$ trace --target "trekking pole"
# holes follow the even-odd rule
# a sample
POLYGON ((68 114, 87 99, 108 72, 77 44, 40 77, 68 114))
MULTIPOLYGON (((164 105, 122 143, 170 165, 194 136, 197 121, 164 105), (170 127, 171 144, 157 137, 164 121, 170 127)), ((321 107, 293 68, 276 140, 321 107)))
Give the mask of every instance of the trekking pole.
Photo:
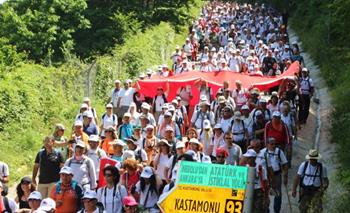
POLYGON ((290 208, 290 212, 292 212, 292 208, 291 201, 288 191, 288 189, 287 185, 283 185, 285 186, 285 190, 287 195, 289 207, 290 208))

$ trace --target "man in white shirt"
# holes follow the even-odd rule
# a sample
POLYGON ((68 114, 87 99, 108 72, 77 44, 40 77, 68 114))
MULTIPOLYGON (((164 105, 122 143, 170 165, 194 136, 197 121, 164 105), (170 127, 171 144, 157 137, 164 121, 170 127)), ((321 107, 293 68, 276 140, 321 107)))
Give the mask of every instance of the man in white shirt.
POLYGON ((131 81, 132 80, 126 80, 124 84, 124 88, 122 88, 119 94, 117 105, 117 108, 119 108, 117 116, 119 117, 117 118, 122 118, 124 114, 128 111, 130 105, 133 101, 133 96, 137 89, 130 87, 131 81))
POLYGON ((88 142, 89 142, 89 147, 87 153, 87 157, 89 157, 93 162, 95 167, 96 175, 96 180, 98 181, 100 169, 100 159, 107 156, 105 152, 105 151, 98 147, 99 145, 99 139, 98 135, 90 135, 88 142))
MULTIPOLYGON (((118 114, 119 108, 117 107, 118 105, 118 101, 121 90, 121 88, 120 84, 121 84, 120 80, 115 80, 115 88, 112 90, 111 95, 111 102, 113 106, 113 113, 117 115, 120 115, 118 114)), ((123 115, 122 113, 121 116, 123 115)))
POLYGON ((264 155, 265 159, 267 159, 266 163, 270 163, 271 164, 266 166, 271 167, 272 167, 273 173, 272 171, 272 176, 270 180, 272 186, 271 189, 275 196, 274 201, 274 212, 280 212, 281 208, 282 200, 282 174, 283 176, 283 184, 287 186, 288 180, 288 162, 284 153, 282 150, 276 147, 276 142, 275 138, 268 138, 266 148, 262 149, 261 152, 265 154, 264 155))
POLYGON ((300 201, 299 208, 300 212, 309 212, 309 209, 312 209, 313 212, 322 212, 322 198, 325 190, 328 188, 329 182, 327 175, 327 171, 326 167, 319 162, 321 156, 317 150, 310 150, 306 158, 307 161, 304 162, 299 166, 298 171, 293 184, 292 192, 292 196, 296 198, 296 190, 298 185, 300 184, 300 192, 299 190, 300 201))
POLYGON ((240 160, 242 156, 242 152, 241 148, 237 144, 233 143, 233 136, 232 132, 229 131, 224 134, 224 139, 226 143, 225 147, 226 151, 227 149, 228 155, 226 159, 226 164, 233 165, 238 165, 240 160))

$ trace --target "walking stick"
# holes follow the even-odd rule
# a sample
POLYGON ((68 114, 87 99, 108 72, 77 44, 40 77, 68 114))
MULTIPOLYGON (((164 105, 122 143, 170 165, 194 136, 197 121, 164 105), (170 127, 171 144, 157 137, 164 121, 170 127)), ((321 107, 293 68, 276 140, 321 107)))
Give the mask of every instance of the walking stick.
POLYGON ((289 208, 290 208, 290 212, 292 212, 292 208, 290 196, 289 197, 288 189, 287 185, 284 185, 285 187, 286 192, 288 200, 289 208))

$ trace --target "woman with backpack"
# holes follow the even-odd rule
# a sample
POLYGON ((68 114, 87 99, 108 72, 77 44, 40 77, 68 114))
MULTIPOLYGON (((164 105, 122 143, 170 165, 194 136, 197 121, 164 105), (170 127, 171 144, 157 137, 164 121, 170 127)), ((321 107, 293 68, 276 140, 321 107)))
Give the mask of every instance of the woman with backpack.
POLYGON ((130 158, 123 161, 123 167, 125 170, 126 171, 122 174, 121 181, 121 185, 125 186, 127 190, 128 194, 128 195, 132 195, 138 202, 140 194, 139 193, 135 191, 135 187, 138 182, 139 182, 141 173, 139 169, 138 162, 134 159, 130 158))
POLYGON ((165 169, 171 156, 171 146, 168 142, 167 140, 163 139, 159 141, 157 145, 158 147, 158 153, 155 157, 153 161, 153 166, 155 170, 155 173, 159 176, 163 183, 163 186, 165 186, 167 177, 165 175, 165 169))
POLYGON ((120 177, 119 172, 119 170, 114 166, 106 166, 103 171, 104 177, 107 183, 105 187, 101 188, 98 189, 97 194, 98 201, 103 204, 106 213, 121 213, 122 211, 122 202, 123 198, 127 196, 127 190, 124 185, 119 184, 120 177))
POLYGON ((139 203, 142 207, 143 210, 152 213, 156 213, 160 212, 159 208, 158 208, 157 204, 160 194, 160 190, 162 183, 158 176, 155 173, 152 167, 146 166, 143 170, 141 174, 139 182, 136 185, 136 192, 140 193, 140 199, 139 203))

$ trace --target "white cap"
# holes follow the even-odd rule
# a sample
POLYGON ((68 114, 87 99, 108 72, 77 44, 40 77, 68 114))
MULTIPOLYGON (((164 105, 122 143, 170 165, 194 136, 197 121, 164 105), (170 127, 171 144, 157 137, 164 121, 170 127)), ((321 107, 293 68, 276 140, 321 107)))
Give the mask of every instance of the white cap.
POLYGON ((115 80, 114 84, 115 83, 119 83, 120 85, 121 81, 119 80, 115 80))
POLYGON ((62 174, 66 174, 73 175, 73 172, 71 168, 67 166, 63 166, 65 167, 62 167, 59 173, 62 174))
POLYGON ((257 155, 257 153, 252 149, 248 149, 246 153, 242 155, 245 157, 256 157, 257 155))
POLYGON ((191 138, 189 142, 190 143, 194 143, 200 145, 200 144, 199 140, 195 138, 191 138))
POLYGON ((191 157, 192 155, 193 160, 197 161, 197 157, 196 152, 193 151, 193 150, 190 150, 186 151, 186 154, 190 155, 191 157))
POLYGON ((169 111, 175 111, 175 107, 173 105, 169 105, 168 108, 169 111))
POLYGON ((81 104, 80 109, 84 108, 88 108, 88 105, 86 103, 82 103, 84 104, 81 104))
POLYGON ((263 98, 262 98, 258 101, 261 103, 267 103, 267 100, 263 98))
POLYGON ((274 111, 273 113, 273 117, 281 117, 281 113, 278 111, 274 111))
POLYGON ((119 139, 115 139, 114 141, 109 143, 109 144, 114 145, 119 145, 123 147, 126 145, 123 141, 119 139))
POLYGON ((135 159, 135 152, 131 150, 125 150, 123 153, 122 157, 123 161, 127 159, 135 159))
POLYGON ((241 119, 241 112, 239 111, 235 111, 234 114, 234 119, 241 119))
POLYGON ((263 114, 261 110, 257 110, 255 113, 256 116, 259 116, 263 114))
POLYGON ((210 121, 207 119, 203 121, 203 128, 206 129, 210 129, 211 127, 210 121))
POLYGON ((168 109, 169 105, 166 103, 165 102, 162 106, 162 109, 168 109))
POLYGON ((83 199, 96 199, 97 201, 97 193, 96 192, 91 190, 87 190, 84 194, 82 198, 83 199))
POLYGON ((42 200, 42 196, 40 192, 38 191, 34 191, 32 192, 31 192, 28 198, 28 200, 32 200, 30 199, 37 200, 42 200))
POLYGON ((145 129, 154 129, 154 126, 149 124, 148 124, 145 129))
POLYGON ((172 113, 170 111, 166 111, 164 114, 164 116, 167 116, 172 117, 172 113))
POLYGON ((308 69, 304 67, 303 69, 302 67, 302 72, 308 72, 308 69))
POLYGON ((206 155, 205 154, 202 158, 202 163, 210 163, 208 164, 212 163, 211 160, 210 156, 206 155))
POLYGON ((46 198, 42 200, 39 208, 38 209, 39 211, 43 211, 47 212, 53 210, 57 209, 56 208, 56 202, 52 199, 50 198, 46 198))
POLYGON ((85 143, 83 141, 79 141, 77 142, 75 147, 78 147, 85 148, 85 143))
POLYGON ((113 105, 110 103, 106 105, 106 108, 113 108, 113 105))
POLYGON ((205 95, 201 95, 200 97, 200 101, 207 101, 207 96, 205 95))
POLYGON ((141 174, 141 177, 144 178, 150 178, 154 173, 152 168, 148 166, 146 166, 143 170, 141 174))
POLYGON ((84 117, 93 118, 93 115, 91 111, 84 111, 82 115, 84 117))
POLYGON ((176 149, 183 148, 185 148, 185 143, 181 141, 182 142, 177 142, 176 145, 176 149))
POLYGON ((165 131, 170 131, 174 132, 174 129, 169 125, 167 125, 165 129, 165 131))
POLYGON ((163 143, 170 147, 171 147, 171 146, 167 140, 166 139, 162 139, 158 141, 158 144, 163 143))
POLYGON ((74 126, 83 126, 83 122, 80 120, 76 120, 74 124, 74 126))
POLYGON ((248 105, 244 105, 240 108, 243 110, 249 110, 249 106, 248 105))
POLYGON ((131 79, 127 79, 125 82, 129 84, 133 82, 132 81, 131 79))
POLYGON ((222 129, 222 127, 220 123, 216 123, 218 124, 215 124, 214 129, 222 129))
POLYGON ((255 153, 254 149, 248 149, 246 153, 243 154, 244 157, 251 158, 253 157, 254 159, 256 156, 256 151, 255 153))
POLYGON ((83 100, 83 102, 90 102, 91 101, 89 97, 84 97, 83 100))
POLYGON ((99 136, 97 135, 90 135, 88 141, 97 142, 99 142, 99 136))
POLYGON ((150 105, 148 103, 144 102, 143 102, 141 106, 141 107, 145 109, 150 110, 150 105))
POLYGON ((129 117, 130 119, 131 115, 129 112, 125 112, 127 113, 124 113, 123 117, 129 117))
POLYGON ((173 98, 172 103, 177 104, 178 104, 178 100, 174 99, 173 98))

